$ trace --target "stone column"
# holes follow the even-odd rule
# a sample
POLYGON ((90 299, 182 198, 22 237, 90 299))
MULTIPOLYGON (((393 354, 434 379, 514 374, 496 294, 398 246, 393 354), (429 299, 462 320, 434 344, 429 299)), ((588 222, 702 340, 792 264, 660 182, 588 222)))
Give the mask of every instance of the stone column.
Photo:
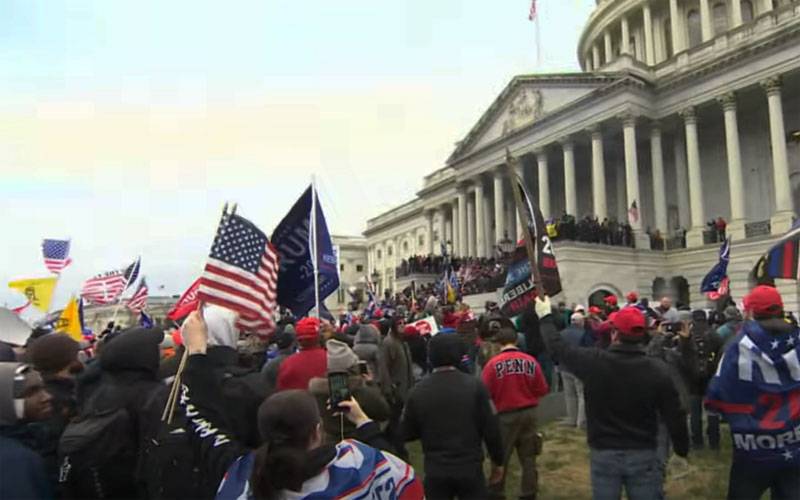
POLYGON ((467 217, 468 210, 467 205, 467 198, 466 191, 460 187, 457 198, 459 207, 458 214, 458 226, 459 256, 468 256, 468 240, 467 217))
POLYGON ((458 228, 459 222, 458 198, 455 198, 451 206, 451 239, 452 255, 457 256, 461 254, 460 246, 459 245, 460 241, 458 228))
POLYGON ((506 223, 505 218, 504 201, 505 199, 503 190, 504 186, 504 177, 501 168, 499 168, 494 172, 493 181, 494 201, 495 237, 494 245, 504 238, 506 223))
POLYGON ((535 152, 537 158, 538 168, 539 206, 545 219, 550 218, 551 212, 549 178, 547 154, 545 150, 542 149, 535 152))
POLYGON ((592 72, 593 70, 591 57, 589 57, 587 56, 584 61, 584 67, 587 72, 592 72))
POLYGON ((425 215, 427 226, 427 253, 430 255, 434 254, 435 247, 434 244, 434 210, 426 210, 425 215))
POLYGON ((701 23, 702 41, 705 42, 713 38, 714 34, 713 31, 712 18, 709 4, 709 0, 700 0, 700 11, 701 23))
POLYGON ((592 65, 595 70, 601 66, 601 62, 599 50, 597 45, 593 43, 592 48, 592 65))
MULTIPOLYGON (((510 202, 512 206, 512 210, 515 215, 516 238, 520 239, 524 233, 523 229, 523 225, 524 221, 519 216, 513 196, 513 192, 512 190, 510 202)), ((524 172, 524 164, 521 158, 517 164, 515 168, 515 174, 520 178, 524 186, 526 184, 524 172)), ((514 189, 514 185, 512 183, 511 188, 514 189)))
POLYGON ((507 232, 509 239, 516 242, 518 239, 517 234, 517 212, 514 200, 509 195, 509 201, 508 199, 505 208, 506 212, 507 228, 507 232))
POLYGON ((648 238, 642 229, 642 219, 643 215, 642 202, 640 195, 636 134, 636 116, 627 112, 622 118, 623 126, 624 148, 626 183, 626 190, 627 206, 625 206, 626 213, 631 206, 635 201, 638 211, 638 216, 633 220, 629 215, 628 219, 633 229, 635 242, 637 248, 650 248, 648 238))
POLYGON ((576 182, 575 166, 574 153, 574 143, 570 138, 566 138, 561 141, 563 152, 565 195, 565 207, 566 213, 577 218, 578 216, 576 182))
POLYGON ((655 228, 659 230, 663 238, 668 234, 667 208, 665 192, 667 188, 665 180, 663 161, 662 140, 662 136, 660 127, 658 123, 653 123, 650 130, 650 136, 653 191, 654 212, 655 218, 655 228))
POLYGON ((774 188, 775 210, 771 219, 772 234, 782 234, 790 229, 793 215, 793 206, 786 143, 786 137, 781 96, 782 81, 779 75, 765 80, 761 85, 766 91, 768 103, 772 154, 774 188))
POLYGON ((621 54, 626 54, 636 56, 631 53, 630 46, 630 37, 628 20, 626 16, 622 16, 621 21, 621 37, 620 50, 621 54))
POLYGON ((731 14, 732 28, 740 26, 743 22, 741 6, 741 1, 735 0, 729 3, 731 10, 731 14))
POLYGON ((686 145, 691 222, 691 227, 687 234, 687 247, 694 247, 703 245, 703 232, 705 228, 704 195, 702 187, 702 182, 696 112, 694 107, 689 107, 680 112, 685 124, 686 145))
POLYGON ((731 92, 723 95, 718 100, 723 107, 725 128, 729 189, 731 208, 730 220, 727 227, 727 234, 738 240, 745 238, 746 209, 744 193, 743 178, 737 117, 737 108, 735 94, 731 92))
POLYGON ((606 185, 604 155, 602 137, 602 133, 598 124, 589 129, 591 134, 592 146, 592 178, 593 208, 594 214, 601 221, 608 216, 607 206, 606 185))
POLYGON ((647 65, 653 66, 655 63, 654 36, 653 29, 651 8, 648 2, 643 5, 643 26, 645 46, 645 58, 647 65))
POLYGON ((680 21, 680 12, 678 6, 678 0, 669 0, 670 14, 671 39, 672 43, 673 53, 676 54, 684 49, 682 31, 682 24, 680 21))
POLYGON ((484 192, 482 179, 478 178, 475 182, 475 218, 476 250, 474 254, 477 257, 481 258, 486 257, 485 230, 484 205, 484 192))
POLYGON ((438 252, 441 256, 442 252, 441 249, 444 248, 446 249, 446 243, 448 238, 446 234, 446 226, 445 213, 442 207, 436 209, 436 213, 438 218, 439 224, 439 245, 438 252))
POLYGON ((608 64, 612 61, 613 54, 612 51, 612 44, 611 35, 609 31, 604 31, 604 49, 605 63, 608 64))
POLYGON ((494 221, 494 205, 490 203, 488 191, 484 190, 483 205, 484 235, 484 252, 487 257, 491 257, 495 255, 494 248, 494 229, 492 226, 492 221, 494 221))
POLYGON ((467 194, 467 257, 474 257, 476 254, 476 217, 475 202, 473 198, 470 194, 467 194))
POLYGON ((691 219, 689 207, 689 193, 686 160, 686 146, 684 136, 684 131, 680 129, 676 129, 673 143, 674 163, 674 167, 676 175, 676 181, 677 197, 679 216, 679 225, 685 229, 691 226, 691 219))

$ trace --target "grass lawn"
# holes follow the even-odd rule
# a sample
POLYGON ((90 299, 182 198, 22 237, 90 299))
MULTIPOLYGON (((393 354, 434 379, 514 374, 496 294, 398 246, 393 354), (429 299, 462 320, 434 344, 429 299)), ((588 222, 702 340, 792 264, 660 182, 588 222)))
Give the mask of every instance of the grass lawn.
MULTIPOLYGON (((537 461, 539 476, 539 499, 550 500, 565 500, 590 499, 589 452, 586 442, 585 432, 574 429, 568 429, 552 423, 545 426, 542 431, 545 436, 544 449, 537 461)), ((687 466, 682 464, 673 456, 666 485, 667 496, 671 499, 724 499, 726 495, 731 454, 729 433, 726 426, 722 426, 722 452, 703 451, 690 453, 687 466)), ((513 457, 506 481, 506 497, 510 500, 517 499, 520 477, 519 464, 513 457)), ((419 442, 409 443, 412 464, 419 475, 423 475, 423 458, 419 442)))

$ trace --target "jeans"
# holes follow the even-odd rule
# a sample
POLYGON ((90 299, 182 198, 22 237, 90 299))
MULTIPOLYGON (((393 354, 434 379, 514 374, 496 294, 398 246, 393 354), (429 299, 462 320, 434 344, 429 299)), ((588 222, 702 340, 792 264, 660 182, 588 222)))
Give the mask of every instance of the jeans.
POLYGON ((616 450, 605 449, 601 450, 592 448, 590 452, 592 495, 592 500, 621 500, 623 485, 629 500, 651 500, 657 498, 662 487, 662 480, 658 465, 656 449, 616 450))
POLYGON ((579 378, 563 370, 561 373, 564 385, 567 419, 567 423, 576 427, 585 427, 586 423, 583 384, 579 378))
POLYGON ((729 500, 759 500, 763 493, 769 490, 771 494, 771 500, 797 500, 800 496, 800 466, 796 465, 783 468, 771 468, 755 467, 750 464, 733 460, 730 471, 728 495, 729 500))
POLYGON ((484 500, 487 496, 486 484, 482 466, 478 465, 474 474, 467 476, 438 476, 431 477, 426 475, 424 481, 424 486, 426 498, 430 500, 451 500, 457 498, 460 500, 484 500))
MULTIPOLYGON (((704 448, 703 429, 703 396, 697 395, 690 395, 690 420, 691 440, 694 448, 704 448)), ((713 449, 719 449, 720 444, 719 415, 707 414, 707 425, 706 430, 709 447, 713 449)))
POLYGON ((541 439, 537 432, 535 413, 535 406, 518 410, 498 414, 502 440, 504 447, 504 465, 506 473, 500 483, 489 486, 490 498, 499 499, 505 498, 505 479, 508 473, 508 465, 515 448, 521 468, 521 483, 519 493, 520 497, 535 498, 538 490, 538 474, 536 466, 536 456, 541 452, 541 439))

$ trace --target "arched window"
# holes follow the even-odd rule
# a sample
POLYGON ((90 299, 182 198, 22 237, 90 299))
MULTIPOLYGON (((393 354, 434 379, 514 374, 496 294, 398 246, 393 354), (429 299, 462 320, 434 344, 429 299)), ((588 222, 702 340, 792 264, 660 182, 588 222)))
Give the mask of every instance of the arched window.
POLYGON ((672 38, 671 27, 671 19, 667 18, 664 22, 664 39, 665 54, 666 58, 670 58, 673 54, 672 38))
POLYGON ((728 27, 727 7, 725 3, 720 2, 715 4, 714 5, 712 10, 713 14, 713 26, 715 35, 719 35, 727 31, 728 27))
POLYGON ((687 16, 687 26, 689 38, 689 46, 692 47, 702 44, 702 37, 701 18, 699 12, 696 10, 690 10, 687 16))
POLYGON ((754 17, 754 11, 752 3, 750 0, 741 0, 741 7, 742 19, 744 23, 752 21, 754 17))

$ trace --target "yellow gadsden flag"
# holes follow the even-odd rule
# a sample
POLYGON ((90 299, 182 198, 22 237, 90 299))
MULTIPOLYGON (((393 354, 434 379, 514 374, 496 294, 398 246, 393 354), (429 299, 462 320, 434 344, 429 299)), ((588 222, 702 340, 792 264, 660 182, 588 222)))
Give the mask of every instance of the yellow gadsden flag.
POLYGON ((65 333, 78 342, 83 341, 82 328, 80 318, 79 305, 76 298, 72 297, 60 316, 55 325, 55 332, 65 333))
POLYGON ((11 288, 19 291, 26 296, 32 305, 44 312, 48 312, 52 297, 53 291, 57 282, 57 277, 51 277, 49 278, 39 278, 20 280, 9 282, 8 285, 11 288))

